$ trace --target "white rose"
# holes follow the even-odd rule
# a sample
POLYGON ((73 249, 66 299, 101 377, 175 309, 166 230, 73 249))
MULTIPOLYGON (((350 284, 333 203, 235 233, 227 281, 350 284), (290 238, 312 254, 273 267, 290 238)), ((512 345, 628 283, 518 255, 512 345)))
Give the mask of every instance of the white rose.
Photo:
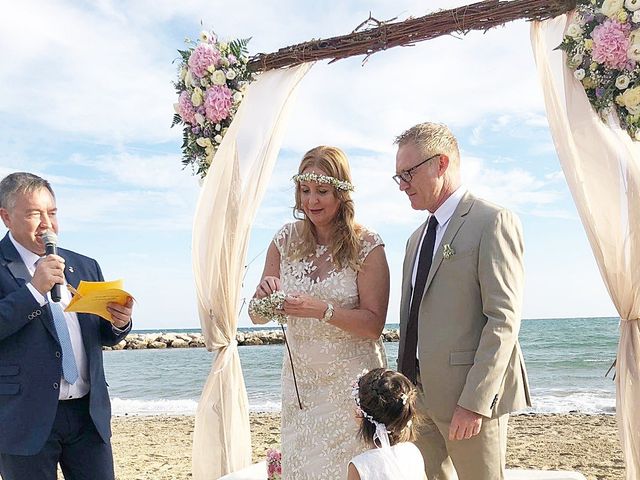
POLYGON ((195 113, 195 117, 194 115, 196 122, 200 125, 204 125, 205 119, 205 118, 202 114, 198 113, 195 113))
POLYGON ((615 85, 618 89, 623 90, 627 88, 630 82, 630 78, 626 75, 621 75, 616 78, 615 85))
POLYGON ((218 135, 215 136, 214 139, 217 143, 221 143, 223 138, 222 136, 218 134, 218 135))
POLYGON ((636 62, 640 62, 640 43, 633 43, 631 44, 630 44, 627 50, 627 58, 636 62))
POLYGON ((622 8, 624 4, 624 0, 604 0, 601 9, 602 14, 606 16, 611 18, 615 17, 622 8))
POLYGON ((211 147, 212 144, 210 139, 206 137, 200 137, 196 139, 196 142, 199 146, 204 147, 211 147))
POLYGON ((639 10, 640 8, 640 0, 625 0, 624 4, 627 9, 634 12, 639 10))
POLYGON ((218 132, 220 132, 221 128, 220 124, 219 123, 215 125, 215 130, 218 132))
POLYGON ((584 79, 585 77, 585 70, 583 69, 579 69, 574 72, 574 77, 578 80, 580 81, 584 79))
POLYGON ((222 59, 221 57, 220 64, 221 66, 227 68, 231 65, 230 64, 229 60, 225 57, 223 57, 222 59))
POLYGON ((236 103, 240 103, 243 97, 243 94, 240 92, 235 92, 233 95, 233 101, 236 103))
POLYGON ((220 70, 216 70, 211 76, 211 80, 214 85, 225 85, 226 83, 226 76, 224 72, 220 70))
POLYGON ((580 25, 576 23, 571 23, 567 29, 566 34, 566 35, 576 40, 582 37, 583 31, 580 25))
POLYGON ((635 23, 640 23, 640 10, 638 10, 634 12, 632 16, 632 21, 635 23))
POLYGON ((237 75, 235 71, 231 69, 226 71, 226 77, 228 80, 232 80, 235 79, 237 75))
POLYGON ((193 92, 191 96, 191 100, 192 104, 196 107, 202 105, 203 101, 203 93, 201 89, 197 87, 196 87, 193 92))
POLYGON ((583 59, 583 55, 581 54, 577 54, 572 57, 572 63, 576 65, 580 65, 582 63, 583 59))

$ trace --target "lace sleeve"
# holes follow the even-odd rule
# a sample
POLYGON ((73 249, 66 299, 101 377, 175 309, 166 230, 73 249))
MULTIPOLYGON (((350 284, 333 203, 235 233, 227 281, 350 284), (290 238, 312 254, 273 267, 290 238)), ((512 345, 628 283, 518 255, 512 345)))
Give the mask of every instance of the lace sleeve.
POLYGON ((382 239, 378 234, 374 232, 369 230, 364 229, 361 236, 362 242, 360 253, 360 260, 362 263, 373 249, 379 246, 384 246, 384 243, 382 239))
POLYGON ((281 257, 287 257, 286 253, 288 250, 288 245, 291 238, 293 223, 288 223, 281 227, 279 231, 274 235, 273 242, 280 253, 281 257))

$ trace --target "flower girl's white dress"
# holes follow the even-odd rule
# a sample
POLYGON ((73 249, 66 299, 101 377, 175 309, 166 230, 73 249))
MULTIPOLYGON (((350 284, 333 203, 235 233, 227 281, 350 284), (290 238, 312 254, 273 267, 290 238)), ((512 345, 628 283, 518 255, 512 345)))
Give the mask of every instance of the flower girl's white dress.
POLYGON ((407 442, 403 442, 392 446, 388 449, 376 448, 366 451, 354 457, 351 461, 358 471, 361 480, 423 480, 425 477, 423 457, 417 447, 413 443, 407 442))
MULTIPOLYGON (((291 351, 298 387, 303 408, 299 408, 288 354, 285 349, 282 373, 282 478, 286 480, 334 480, 346 478, 348 462, 354 456, 366 450, 367 446, 357 437, 358 425, 355 416, 355 406, 351 393, 351 385, 361 371, 386 366, 386 355, 381 341, 360 338, 316 318, 299 318, 289 316, 287 327, 287 338, 291 351)), ((359 304, 356 272, 351 268, 336 268, 326 246, 319 245, 314 253, 304 259, 292 260, 292 254, 300 245, 301 222, 286 224, 275 236, 274 242, 280 254, 280 276, 284 293, 304 293, 332 303, 336 308, 356 308, 359 304)), ((360 257, 363 261, 375 247, 383 244, 378 234, 364 230, 360 242, 360 257)))

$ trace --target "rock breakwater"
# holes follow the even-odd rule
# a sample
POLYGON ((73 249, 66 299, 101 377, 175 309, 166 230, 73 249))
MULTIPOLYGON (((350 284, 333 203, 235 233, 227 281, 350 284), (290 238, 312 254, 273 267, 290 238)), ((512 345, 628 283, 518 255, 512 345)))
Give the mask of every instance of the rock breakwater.
MULTIPOLYGON (((159 332, 155 333, 133 333, 128 335, 125 340, 112 347, 104 347, 104 350, 124 350, 147 349, 184 348, 201 348, 205 347, 205 343, 204 336, 200 333, 168 333, 159 332)), ((266 345, 283 343, 283 335, 281 330, 261 330, 259 331, 239 331, 236 336, 238 346, 266 345)), ((386 342, 394 342, 399 340, 399 332, 395 329, 385 329, 380 337, 386 342)))

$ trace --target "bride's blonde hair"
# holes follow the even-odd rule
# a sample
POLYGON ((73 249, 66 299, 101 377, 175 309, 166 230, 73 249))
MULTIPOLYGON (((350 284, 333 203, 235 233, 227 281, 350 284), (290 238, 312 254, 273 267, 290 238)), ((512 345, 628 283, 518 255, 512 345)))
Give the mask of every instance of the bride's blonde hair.
MULTIPOLYGON (((329 247, 333 259, 337 266, 341 268, 350 267, 357 271, 361 268, 361 262, 359 258, 361 228, 354 220, 354 205, 349 191, 339 190, 332 186, 333 195, 341 202, 333 222, 334 230, 329 247)), ((351 183, 350 167, 345 153, 337 147, 325 146, 318 146, 305 153, 298 168, 298 173, 301 174, 310 167, 317 167, 328 175, 337 179, 351 183)), ((295 251, 294 257, 301 259, 316 252, 317 244, 317 236, 315 226, 305 215, 302 206, 300 183, 296 183, 294 217, 304 222, 301 237, 302 244, 295 251)))

